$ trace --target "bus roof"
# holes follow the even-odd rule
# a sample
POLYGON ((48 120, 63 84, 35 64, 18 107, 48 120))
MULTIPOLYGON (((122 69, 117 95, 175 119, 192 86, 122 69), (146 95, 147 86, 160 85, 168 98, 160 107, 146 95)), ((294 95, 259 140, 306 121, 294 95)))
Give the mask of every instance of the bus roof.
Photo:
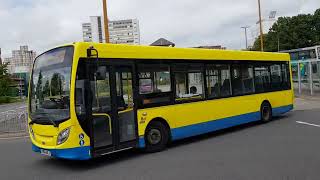
POLYGON ((131 59, 151 59, 184 60, 251 60, 274 61, 289 61, 290 57, 288 53, 279 53, 263 52, 251 51, 229 50, 204 49, 196 48, 186 48, 164 47, 133 45, 116 44, 98 43, 78 42, 73 44, 75 47, 75 55, 77 58, 86 57, 86 50, 90 47, 94 47, 99 53, 99 58, 108 58, 131 59))

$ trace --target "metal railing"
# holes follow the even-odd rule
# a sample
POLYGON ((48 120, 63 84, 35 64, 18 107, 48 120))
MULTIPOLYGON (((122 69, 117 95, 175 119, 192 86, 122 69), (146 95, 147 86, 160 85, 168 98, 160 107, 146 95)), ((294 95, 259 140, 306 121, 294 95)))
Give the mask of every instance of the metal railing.
POLYGON ((21 136, 26 136, 28 133, 28 127, 27 123, 28 119, 27 109, 24 107, 25 108, 20 108, 3 112, 0 113, 0 137, 4 137, 21 136))

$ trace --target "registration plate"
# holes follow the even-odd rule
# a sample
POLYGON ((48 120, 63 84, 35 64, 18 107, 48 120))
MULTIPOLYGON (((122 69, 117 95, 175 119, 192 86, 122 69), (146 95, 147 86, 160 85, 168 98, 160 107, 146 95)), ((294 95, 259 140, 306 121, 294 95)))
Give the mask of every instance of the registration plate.
POLYGON ((40 152, 42 155, 51 156, 51 152, 49 150, 41 149, 40 152))

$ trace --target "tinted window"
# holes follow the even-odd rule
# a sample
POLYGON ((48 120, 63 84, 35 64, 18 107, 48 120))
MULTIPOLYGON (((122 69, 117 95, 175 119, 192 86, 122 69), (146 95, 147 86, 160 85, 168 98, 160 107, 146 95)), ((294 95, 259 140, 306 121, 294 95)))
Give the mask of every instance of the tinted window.
POLYGON ((270 76, 269 67, 264 65, 259 65, 254 67, 255 75, 255 91, 259 93, 262 92, 266 92, 270 90, 270 76))
POLYGON ((243 85, 241 81, 241 66, 239 65, 233 65, 232 68, 232 83, 233 95, 241 95, 243 90, 243 85))
POLYGON ((290 78, 290 74, 289 67, 288 63, 283 64, 281 66, 282 82, 282 89, 290 89, 291 87, 290 78))
POLYGON ((244 90, 244 94, 254 93, 252 92, 256 91, 254 89, 254 82, 253 71, 253 67, 250 65, 243 65, 241 69, 242 71, 241 70, 242 79, 244 90))
POLYGON ((207 81, 208 97, 210 98, 223 97, 230 96, 231 94, 230 75, 229 65, 210 65, 212 66, 208 66, 206 71, 207 75, 207 81))
POLYGON ((271 78, 271 89, 274 90, 279 90, 283 87, 281 87, 282 82, 281 73, 281 68, 280 64, 273 64, 270 66, 271 78))

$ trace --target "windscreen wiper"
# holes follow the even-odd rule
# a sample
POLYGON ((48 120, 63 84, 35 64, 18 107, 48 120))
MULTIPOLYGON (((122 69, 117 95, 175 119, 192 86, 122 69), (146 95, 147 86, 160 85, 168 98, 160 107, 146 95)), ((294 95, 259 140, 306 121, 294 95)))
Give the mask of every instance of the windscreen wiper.
MULTIPOLYGON (((38 118, 32 119, 29 123, 29 125, 32 125, 33 124, 38 122, 36 121, 40 122, 38 121, 44 119, 40 117, 36 117, 38 118)), ((51 123, 54 127, 58 127, 58 124, 51 119, 49 118, 47 118, 51 123)))

